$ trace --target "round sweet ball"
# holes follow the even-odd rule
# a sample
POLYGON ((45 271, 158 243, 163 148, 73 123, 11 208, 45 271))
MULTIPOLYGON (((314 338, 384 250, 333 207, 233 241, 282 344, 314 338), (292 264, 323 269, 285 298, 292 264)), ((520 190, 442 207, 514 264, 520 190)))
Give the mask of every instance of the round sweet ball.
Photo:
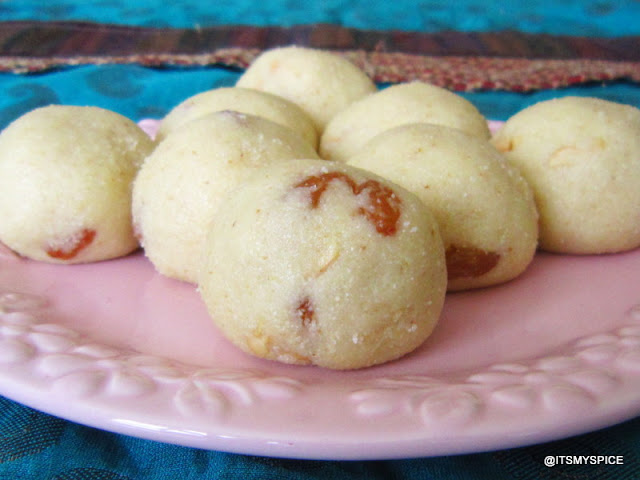
POLYGON ((540 215, 540 247, 547 251, 572 254, 596 254, 621 252, 640 246, 640 108, 595 98, 570 96, 537 103, 519 112, 509 119, 493 138, 494 145, 515 165, 520 169, 533 188, 540 215))
POLYGON ((237 81, 236 86, 261 90, 281 96, 297 104, 311 117, 318 132, 322 131, 329 120, 338 112, 354 101, 376 91, 377 87, 364 71, 344 57, 331 52, 296 46, 288 46, 267 50, 257 57, 237 81))
POLYGON ((234 188, 252 173, 270 164, 300 158, 317 158, 317 154, 311 145, 298 134, 290 129, 263 118, 231 111, 212 112, 177 128, 163 140, 145 161, 134 183, 132 207, 135 230, 146 255, 160 274, 195 284, 201 246, 208 223, 226 193, 234 188))
POLYGON ((332 160, 344 161, 355 153, 368 141, 377 135, 391 128, 412 123, 430 123, 452 127, 486 140, 490 138, 490 133, 486 119, 473 104, 462 96, 440 87, 419 81, 393 85, 353 103, 335 116, 329 123, 322 134, 320 142, 320 157, 332 160))
POLYGON ((488 141, 467 134, 454 128, 430 124, 418 123, 393 128, 379 135, 366 144, 357 154, 349 159, 348 164, 371 171, 409 190, 421 199, 433 213, 438 221, 446 252, 449 291, 484 287, 505 282, 519 276, 532 261, 537 245, 537 212, 531 189, 517 169, 508 163, 505 159, 488 141))
POLYGON ((154 143, 134 122, 114 112, 95 107, 52 105, 30 111, 12 122, 0 135, 0 241, 20 255, 39 261, 55 263, 81 263, 94 262, 123 256, 138 248, 138 243, 133 233, 130 210, 132 182, 142 161, 153 149, 154 143))
POLYGON ((301 160, 270 166, 228 196, 212 223, 204 247, 198 288, 214 322, 225 336, 241 349, 255 356, 293 364, 311 364, 333 369, 356 369, 382 363, 398 358, 417 348, 432 332, 441 312, 446 288, 446 270, 443 248, 436 221, 417 197, 398 186, 370 173, 344 164, 319 160, 301 160))
POLYGON ((156 139, 161 140, 177 127, 189 121, 217 111, 230 110, 262 117, 292 129, 304 137, 316 149, 318 145, 318 134, 309 116, 296 104, 279 96, 253 89, 234 87, 222 87, 199 93, 186 99, 171 110, 161 121, 156 139))

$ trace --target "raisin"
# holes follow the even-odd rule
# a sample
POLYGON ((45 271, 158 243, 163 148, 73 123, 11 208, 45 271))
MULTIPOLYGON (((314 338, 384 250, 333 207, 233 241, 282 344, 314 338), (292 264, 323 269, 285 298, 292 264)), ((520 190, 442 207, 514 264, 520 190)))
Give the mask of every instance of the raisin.
POLYGON ((307 327, 313 322, 314 318, 314 308, 312 303, 309 297, 305 297, 299 304, 296 310, 296 315, 301 321, 303 326, 307 327))
POLYGON ((96 231, 92 229, 84 229, 71 237, 62 247, 56 248, 51 247, 46 250, 46 252, 50 257, 63 260, 67 260, 72 259, 77 256, 78 253, 92 243, 96 235, 96 231))
POLYGON ((462 247, 452 244, 446 250, 446 262, 449 280, 461 278, 472 278, 479 277, 489 272, 498 264, 500 257, 499 253, 483 250, 476 247, 462 247))
POLYGON ((397 230, 397 223, 401 213, 401 201, 392 189, 379 183, 375 180, 368 180, 358 185, 348 174, 340 172, 329 172, 318 175, 310 176, 295 186, 295 188, 308 188, 310 192, 311 204, 312 208, 317 208, 321 198, 331 182, 335 180, 343 182, 350 187, 354 195, 358 196, 366 193, 368 197, 368 205, 358 208, 358 214, 362 215, 375 227, 377 232, 385 236, 393 236, 397 230))

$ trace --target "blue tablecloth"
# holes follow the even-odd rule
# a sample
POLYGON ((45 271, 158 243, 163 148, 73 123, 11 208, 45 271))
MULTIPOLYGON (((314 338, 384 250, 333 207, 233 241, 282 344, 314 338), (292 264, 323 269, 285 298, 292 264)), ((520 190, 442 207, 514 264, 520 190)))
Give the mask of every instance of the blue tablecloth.
POLYGON ((640 16, 640 3, 630 0, 531 0, 524 2, 509 2, 490 0, 463 0, 456 2, 429 0, 418 2, 404 0, 391 2, 383 0, 312 0, 305 2, 286 0, 236 0, 232 2, 204 2, 197 0, 170 2, 163 0, 138 0, 134 3, 121 0, 108 0, 97 2, 83 2, 76 0, 61 0, 51 3, 38 0, 4 0, 0 6, 0 20, 38 19, 43 20, 84 20, 131 25, 150 26, 192 27, 219 24, 281 25, 285 26, 326 22, 360 29, 440 31, 447 30, 480 31, 516 30, 530 32, 569 35, 604 36, 637 35, 639 27, 637 21, 640 16))
MULTIPOLYGON (((110 480, 141 479, 312 479, 316 478, 417 479, 429 478, 452 479, 640 479, 640 419, 632 419, 622 424, 569 439, 503 451, 444 457, 386 461, 346 462, 289 460, 207 451, 144 440, 94 429, 56 418, 0 397, 0 479, 110 480), (623 455, 624 465, 560 465, 550 469, 543 465, 545 455, 623 455)), ((143 0, 134 3, 115 0, 91 3, 67 0, 45 5, 35 1, 5 1, 0 3, 0 21, 29 20, 75 20, 157 27, 197 28, 208 25, 238 24, 263 25, 293 25, 325 22, 354 28, 435 32, 444 30, 473 31, 518 30, 524 32, 610 37, 640 34, 640 1, 535 0, 512 4, 494 1, 468 0, 460 2, 410 1, 335 0, 300 2, 280 0, 217 2, 143 0)), ((213 67, 151 68, 140 65, 109 64, 60 68, 35 74, 0 73, 0 129, 28 110, 51 103, 94 105, 115 110, 133 119, 159 118, 183 99, 206 89, 234 84, 240 72, 235 69, 213 67)), ((524 93, 497 91, 461 92, 490 119, 504 120, 526 106, 543 99, 570 94, 595 96, 640 106, 640 86, 621 79, 615 82, 593 83, 556 90, 540 90, 524 93)))
MULTIPOLYGON (((11 120, 31 109, 51 103, 78 105, 93 105, 111 109, 135 120, 146 118, 160 118, 181 101, 190 96, 205 90, 222 86, 233 86, 240 73, 234 70, 206 68, 170 69, 151 69, 136 65, 113 65, 93 66, 89 65, 56 71, 52 74, 25 76, 0 73, 0 128, 4 128, 11 120)), ((525 93, 497 91, 458 92, 474 104, 486 117, 495 120, 504 120, 523 108, 536 102, 560 95, 590 95, 640 107, 640 88, 635 84, 622 81, 614 83, 593 84, 556 90, 541 90, 525 93)))

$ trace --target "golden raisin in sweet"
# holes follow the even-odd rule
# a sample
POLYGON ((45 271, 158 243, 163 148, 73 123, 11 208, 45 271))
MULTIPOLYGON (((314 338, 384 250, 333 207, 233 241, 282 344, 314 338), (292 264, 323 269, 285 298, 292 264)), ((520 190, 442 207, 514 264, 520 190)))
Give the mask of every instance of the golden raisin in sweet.
POLYGON ((472 278, 479 277, 489 272, 498 264, 500 257, 499 253, 487 251, 474 247, 462 247, 452 244, 446 250, 446 262, 449 280, 461 278, 472 278))
POLYGON ((311 204, 312 208, 317 208, 321 198, 331 182, 335 180, 343 182, 350 187, 354 195, 358 196, 366 192, 368 199, 367 205, 359 208, 358 213, 364 216, 373 224, 377 232, 386 236, 394 235, 397 230, 397 225, 401 212, 401 201, 392 189, 374 180, 368 180, 358 185, 348 174, 340 172, 328 172, 318 175, 311 175, 294 187, 297 188, 308 188, 310 192, 311 204))
POLYGON ((319 175, 310 176, 295 186, 295 188, 309 188, 310 190, 311 204, 312 208, 317 208, 321 197, 328 187, 330 182, 337 179, 342 180, 353 189, 355 186, 355 182, 345 174, 338 172, 330 172, 319 175))
POLYGON ((378 233, 387 236, 391 236, 395 234, 397 229, 397 223, 401 213, 400 201, 391 188, 381 185, 378 181, 370 180, 360 185, 354 193, 357 195, 364 191, 368 191, 369 201, 368 207, 361 207, 358 212, 365 216, 375 227, 378 233))
POLYGON ((67 260, 72 259, 77 256, 77 254, 92 243, 96 235, 96 231, 92 229, 83 229, 68 240, 64 246, 59 248, 49 248, 45 251, 50 257, 58 259, 67 260))
POLYGON ((303 326, 306 327, 312 323, 314 319, 314 313, 315 313, 313 305, 309 297, 305 297, 299 304, 296 310, 296 315, 301 321, 303 326))

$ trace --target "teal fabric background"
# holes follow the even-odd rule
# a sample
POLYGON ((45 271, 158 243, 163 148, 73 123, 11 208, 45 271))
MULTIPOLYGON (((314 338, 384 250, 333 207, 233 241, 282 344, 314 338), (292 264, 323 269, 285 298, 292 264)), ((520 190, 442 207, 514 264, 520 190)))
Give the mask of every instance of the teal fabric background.
MULTIPOLYGON (((241 72, 235 70, 218 68, 156 69, 133 65, 107 65, 103 66, 83 66, 58 70, 53 74, 22 75, 0 74, 0 128, 4 128, 9 122, 31 109, 53 103, 77 105, 93 105, 113 110, 135 120, 146 118, 160 118, 184 99, 207 89, 234 85, 241 72)), ((595 84, 579 87, 571 87, 560 90, 542 90, 529 93, 502 92, 490 91, 458 93, 476 105, 485 116, 494 120, 505 120, 521 109, 536 102, 560 95, 587 95, 640 106, 640 87, 623 81, 612 84, 595 84)))
MULTIPOLYGON (((504 451, 445 457, 388 461, 340 462, 275 459, 206 451, 154 442, 97 430, 53 417, 0 397, 0 480, 28 480, 247 479, 421 479, 472 480, 576 479, 587 480, 640 479, 640 419, 570 439, 504 451), (545 455, 624 455, 625 465, 544 467, 542 460, 545 455)), ((81 2, 74 0, 52 2, 0 0, 0 21, 21 20, 73 20, 146 26, 193 27, 224 24, 289 25, 325 22, 359 29, 437 31, 447 30, 480 31, 519 30, 523 32, 595 36, 640 35, 640 1, 531 0, 526 2, 467 0, 453 2, 398 0, 309 1, 283 0, 236 0, 167 2, 163 0, 81 2)), ((132 119, 159 118, 185 98, 209 88, 233 85, 241 72, 222 68, 148 68, 136 65, 107 65, 64 68, 35 75, 0 74, 0 129, 28 110, 51 103, 100 106, 120 112, 132 119)), ((488 118, 502 120, 538 100, 571 94, 596 96, 640 107, 640 86, 623 81, 522 94, 496 91, 464 93, 488 118)))
POLYGON ((415 1, 357 0, 325 0, 321 1, 269 0, 256 2, 252 0, 222 0, 206 2, 195 0, 168 2, 164 0, 138 0, 132 3, 119 0, 92 2, 73 0, 46 2, 38 0, 6 0, 0 3, 0 17, 5 20, 39 19, 46 20, 85 20, 143 26, 189 27, 223 24, 279 25, 284 26, 324 22, 361 29, 439 31, 445 30, 476 31, 519 30, 523 32, 597 36, 616 36, 637 34, 639 27, 636 20, 640 17, 640 3, 632 0, 534 0, 522 1, 468 0, 456 1, 420 0, 415 1))

